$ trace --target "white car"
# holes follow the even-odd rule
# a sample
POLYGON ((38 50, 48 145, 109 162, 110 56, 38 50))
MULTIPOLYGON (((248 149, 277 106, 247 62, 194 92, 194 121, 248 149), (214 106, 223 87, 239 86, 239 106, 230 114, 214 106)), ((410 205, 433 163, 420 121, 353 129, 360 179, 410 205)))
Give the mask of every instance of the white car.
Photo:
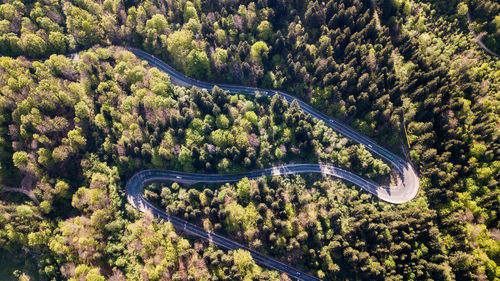
POLYGON ((374 147, 370 144, 368 144, 368 147, 372 148, 374 147))
POLYGON ((176 176, 176 179, 182 179, 182 177, 180 176, 176 176))

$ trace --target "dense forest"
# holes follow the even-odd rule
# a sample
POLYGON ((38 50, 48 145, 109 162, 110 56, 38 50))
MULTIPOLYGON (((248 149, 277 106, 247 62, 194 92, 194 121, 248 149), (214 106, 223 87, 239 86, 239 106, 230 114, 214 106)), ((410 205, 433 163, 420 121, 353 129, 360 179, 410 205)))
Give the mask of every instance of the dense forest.
POLYGON ((497 1, 465 1, 459 4, 458 9, 459 14, 466 15, 468 11, 471 18, 471 27, 482 39, 488 48, 492 49, 496 54, 500 54, 500 3, 497 1))
POLYGON ((402 207, 398 207, 384 203, 374 203, 370 195, 365 194, 354 187, 348 187, 337 180, 307 179, 297 176, 292 179, 277 177, 249 181, 246 177, 235 185, 182 187, 176 183, 166 186, 155 184, 148 186, 145 192, 145 198, 164 208, 169 213, 197 224, 208 230, 223 234, 266 254, 277 257, 284 257, 285 261, 304 270, 314 271, 317 276, 325 280, 344 279, 385 280, 405 280, 429 278, 435 280, 450 279, 449 266, 446 262, 444 251, 438 229, 434 223, 436 212, 429 209, 425 199, 421 198, 402 207))
POLYGON ((390 181, 389 167, 362 147, 344 138, 282 100, 228 95, 217 89, 211 92, 173 86, 166 75, 112 45, 131 45, 153 53, 184 73, 199 79, 282 89, 306 101, 327 114, 334 116, 412 160, 420 173, 421 193, 416 201, 399 207, 382 203, 356 188, 334 180, 273 178, 216 187, 182 187, 164 184, 145 192, 149 199, 182 217, 229 236, 326 279, 461 280, 494 280, 500 278, 499 182, 500 178, 500 61, 484 52, 470 32, 466 14, 472 15, 472 27, 487 46, 498 53, 499 5, 493 1, 352 0, 308 1, 176 1, 68 0, 22 1, 2 0, 0 7, 0 53, 14 58, 0 57, 0 159, 1 163, 0 254, 28 261, 13 274, 24 278, 41 279, 185 280, 286 279, 279 274, 256 266, 247 252, 226 252, 173 231, 171 226, 141 215, 124 202, 123 187, 130 176, 141 169, 154 168, 221 173, 235 173, 292 161, 329 162, 380 182, 390 181), (259 226, 233 223, 241 215, 259 226), (72 58, 53 55, 88 50, 72 58), (183 214, 179 207, 188 205, 192 208, 183 214))
MULTIPOLYGON (((191 274, 217 275, 204 265, 215 266, 217 262, 206 263, 201 256, 214 255, 200 247, 193 254, 189 241, 174 239, 167 245, 159 238, 173 236, 172 230, 149 220, 137 221, 131 207, 124 209, 122 184, 135 172, 146 168, 171 169, 192 172, 234 173, 259 168, 269 167, 282 161, 326 161, 364 175, 375 180, 389 181, 389 166, 374 157, 363 146, 355 144, 299 110, 297 103, 288 104, 277 96, 250 100, 241 95, 229 95, 218 89, 211 91, 174 87, 167 76, 155 68, 146 67, 129 52, 118 48, 99 48, 80 53, 77 60, 55 54, 43 63, 5 57, 0 59, 3 72, 2 103, 3 121, 6 128, 2 133, 2 153, 5 163, 3 181, 6 187, 21 185, 17 190, 28 190, 38 204, 5 208, 1 236, 6 250, 13 251, 24 245, 33 247, 34 253, 48 257, 40 265, 42 277, 53 278, 87 276, 91 274, 101 274, 114 268, 109 274, 135 279, 142 274, 152 279, 156 276, 170 279, 183 268, 197 267, 191 274), (157 257, 156 248, 175 247, 175 256, 157 257), (141 260, 161 260, 156 270, 141 264, 141 260), (147 247, 135 241, 146 239, 160 239, 147 247), (171 258, 178 256, 186 264, 178 264, 171 258), (136 261, 135 253, 141 253, 141 259, 136 261), (138 249, 126 247, 138 243, 138 249), (163 259, 172 265, 163 265, 163 259), (152 229, 142 233, 142 228, 152 229)), ((277 276, 271 272, 263 272, 254 265, 244 265, 245 270, 232 272, 231 256, 217 254, 216 259, 221 259, 221 279, 239 276, 277 276)))

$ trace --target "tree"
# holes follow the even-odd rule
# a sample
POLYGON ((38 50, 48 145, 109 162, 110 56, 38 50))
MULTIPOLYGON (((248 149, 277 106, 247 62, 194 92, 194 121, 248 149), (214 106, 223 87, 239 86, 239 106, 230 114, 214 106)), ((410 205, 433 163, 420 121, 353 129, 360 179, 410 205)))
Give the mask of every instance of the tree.
POLYGON ((243 280, 251 280, 258 277, 261 271, 260 267, 256 265, 250 253, 247 251, 239 249, 233 252, 233 262, 237 267, 239 273, 243 280))
POLYGON ((55 163, 66 162, 68 159, 72 151, 71 148, 65 145, 61 145, 57 147, 52 151, 52 159, 53 159, 55 163))
POLYGON ((286 155, 286 153, 285 153, 278 147, 276 147, 275 152, 275 156, 279 159, 283 159, 286 155))
POLYGON ((273 27, 271 23, 265 20, 264 19, 257 27, 258 37, 262 40, 266 41, 270 40, 273 34, 273 27))
POLYGON ((227 62, 228 54, 227 50, 218 47, 218 48, 215 49, 215 54, 214 52, 211 56, 211 58, 214 64, 216 73, 222 73, 223 71, 226 67, 227 62))
POLYGON ((466 15, 468 11, 468 7, 466 3, 462 2, 460 2, 457 7, 458 14, 462 16, 465 16, 466 15))
POLYGON ((239 200, 244 204, 248 204, 250 197, 250 183, 247 177, 245 177, 237 183, 237 191, 239 200))
POLYGON ((77 151, 85 147, 85 146, 87 142, 86 138, 82 135, 82 129, 78 127, 68 132, 68 138, 62 141, 68 140, 67 141, 67 145, 71 146, 74 151, 77 151))
POLYGON ((19 45, 19 41, 20 41, 19 37, 12 33, 6 33, 8 34, 3 34, 0 38, 0 51, 3 53, 7 54, 11 54, 15 56, 21 53, 21 49, 19 45))
POLYGON ((154 30, 155 33, 159 35, 164 33, 168 27, 168 23, 164 16, 161 14, 156 14, 151 17, 151 19, 147 20, 146 25, 146 29, 149 30, 154 30))
POLYGON ((255 43, 251 46, 251 48, 250 55, 253 60, 260 63, 262 62, 262 58, 267 56, 269 49, 267 45, 264 41, 259 41, 255 43))
POLYGON ((325 20, 325 9, 321 7, 318 1, 312 1, 308 3, 308 6, 306 12, 304 16, 305 20, 305 22, 309 27, 318 29, 322 26, 325 20))
POLYGON ((46 167, 50 167, 52 164, 52 154, 49 149, 44 148, 40 148, 37 152, 38 156, 38 158, 37 160, 39 164, 46 167))
POLYGON ((273 120, 275 124, 279 124, 283 122, 283 115, 285 111, 286 107, 285 101, 278 95, 274 95, 272 98, 270 105, 273 120))
POLYGON ((181 147, 181 151, 179 154, 179 160, 182 166, 184 171, 188 172, 192 172, 195 170, 194 169, 192 161, 192 153, 187 147, 183 146, 181 147))
POLYGON ((224 114, 221 114, 217 116, 216 120, 216 124, 219 129, 228 129, 230 125, 230 121, 229 120, 224 114))
MULTIPOLYGON (((252 213, 252 204, 268 204, 254 218, 256 226, 243 230, 243 224, 234 236, 250 247, 264 247, 270 254, 290 261, 303 256, 297 263, 326 279, 435 279, 496 279, 497 247, 493 238, 498 225, 498 181, 500 168, 498 142, 498 62, 480 49, 467 29, 465 14, 470 11, 473 27, 490 49, 498 45, 500 23, 499 6, 495 1, 432 1, 381 0, 375 13, 370 1, 250 1, 242 4, 225 1, 60 1, 10 1, 0 4, 0 54, 12 56, 48 56, 53 53, 87 49, 95 44, 106 45, 124 42, 166 54, 173 67, 191 75, 221 82, 280 88, 307 101, 328 115, 333 115, 397 149, 400 115, 408 128, 409 153, 419 170, 423 190, 420 201, 393 208, 387 204, 373 204, 373 198, 364 192, 330 180, 303 183, 277 181, 256 191, 252 182, 248 206, 238 196, 238 185, 231 185, 202 208, 184 202, 182 187, 169 195, 170 208, 198 223, 208 215, 215 231, 222 231, 227 212, 218 210, 236 201, 248 213, 252 213), (396 218, 409 218, 403 225, 396 218)), ((0 138, 1 173, 15 186, 15 167, 29 168, 30 174, 23 179, 43 201, 39 209, 59 223, 47 223, 47 217, 15 211, 19 201, 9 201, 13 196, 2 197, 7 203, 0 209, 0 247, 27 256, 41 256, 40 279, 88 279, 91 270, 110 279, 168 279, 193 277, 204 264, 217 263, 212 269, 220 279, 241 279, 230 257, 207 255, 200 248, 181 252, 190 256, 179 261, 176 251, 177 237, 162 229, 163 224, 145 223, 137 228, 144 233, 132 239, 120 236, 128 223, 120 212, 112 212, 117 222, 109 222, 101 209, 112 205, 99 199, 114 196, 115 205, 123 204, 112 183, 98 183, 106 192, 87 192, 79 199, 98 202, 75 209, 52 197, 68 182, 67 195, 88 184, 90 171, 105 169, 89 164, 94 156, 116 168, 116 174, 106 176, 112 182, 154 165, 181 169, 193 167, 204 172, 237 172, 270 166, 280 157, 290 156, 294 160, 331 162, 373 180, 388 183, 388 166, 351 142, 280 101, 260 98, 254 109, 246 105, 244 97, 231 97, 216 87, 211 93, 169 85, 168 78, 119 48, 85 50, 75 62, 59 56, 41 62, 0 57, 0 107, 2 127, 0 138), (46 230, 52 241, 35 247, 26 246, 28 234, 46 230), (228 125, 214 119, 221 114, 226 116, 228 125)), ((267 279, 266 273, 253 279, 267 279)))
POLYGON ((223 158, 217 165, 217 169, 219 173, 228 173, 231 165, 231 163, 227 158, 223 158))
POLYGON ((198 20, 198 17, 196 9, 191 1, 187 1, 184 8, 183 18, 185 23, 186 23, 190 20, 188 19, 194 19, 198 20))
POLYGON ((49 37, 49 43, 50 49, 54 50, 55 52, 60 53, 62 54, 66 52, 67 46, 67 41, 66 37, 63 33, 56 31, 54 32, 50 32, 49 37))
POLYGON ((184 68, 184 65, 186 65, 186 58, 193 48, 193 35, 192 31, 183 29, 175 32, 169 35, 166 42, 167 44, 167 50, 171 55, 173 59, 175 64, 184 68))
POLYGON ((245 114, 245 119, 246 119, 251 123, 254 125, 257 125, 258 121, 258 118, 256 114, 254 113, 256 112, 251 111, 247 111, 245 114))
POLYGON ((67 15, 67 26, 69 33, 70 31, 77 43, 86 46, 88 46, 99 43, 101 42, 104 36, 104 32, 99 24, 97 19, 91 14, 87 11, 74 6, 68 2, 63 5, 67 15))
POLYGON ((187 58, 186 66, 185 70, 187 75, 202 79, 206 79, 206 78, 210 77, 210 65, 209 60, 207 54, 203 51, 199 51, 194 49, 188 54, 187 58))
POLYGON ((34 57, 38 57, 44 54, 45 54, 47 48, 47 44, 45 40, 44 40, 40 37, 34 34, 26 34, 21 37, 21 42, 20 40, 21 47, 27 55, 34 57))
POLYGON ((26 166, 28 163, 28 154, 24 151, 17 151, 16 153, 15 151, 12 157, 13 162, 16 167, 19 168, 26 166))

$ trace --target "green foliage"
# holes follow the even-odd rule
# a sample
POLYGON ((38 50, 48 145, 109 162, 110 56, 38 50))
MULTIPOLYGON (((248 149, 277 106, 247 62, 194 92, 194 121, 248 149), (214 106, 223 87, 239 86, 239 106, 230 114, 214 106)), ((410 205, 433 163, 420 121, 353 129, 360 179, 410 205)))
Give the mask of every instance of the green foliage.
POLYGON ((51 32, 49 36, 49 42, 48 40, 51 49, 58 53, 65 53, 67 49, 67 39, 65 35, 57 31, 55 32, 51 32))
POLYGON ((181 151, 179 154, 179 160, 185 172, 190 172, 194 171, 193 165, 192 162, 192 154, 190 150, 184 146, 182 146, 181 151))
POLYGON ((89 11, 74 6, 67 1, 64 5, 64 11, 66 15, 66 25, 70 34, 74 37, 77 43, 86 46, 88 46, 102 42, 104 36, 104 30, 99 26, 97 15, 92 15, 89 11))
MULTIPOLYGON (((198 225, 206 225, 208 220, 216 232, 220 232, 258 251, 263 251, 281 260, 287 261, 306 271, 318 271, 318 275, 325 279, 346 278, 353 276, 371 280, 397 278, 410 279, 416 274, 432 275, 437 279, 451 278, 449 263, 441 263, 444 252, 442 240, 437 228, 432 221, 436 213, 430 209, 424 197, 403 206, 390 205, 383 203, 373 203, 373 197, 356 191, 357 187, 348 187, 340 181, 304 179, 297 176, 291 179, 271 177, 254 180, 243 179, 234 185, 188 187, 179 189, 166 185, 156 185, 148 187, 148 191, 161 192, 161 208, 167 206, 170 213, 179 217, 183 217, 198 225), (198 197, 185 195, 199 193, 198 197), (188 210, 184 206, 192 206, 188 210)), ((235 261, 243 275, 253 272, 253 262, 245 252, 232 253, 239 258, 235 261)))
POLYGON ((285 152, 283 152, 278 146, 275 150, 274 155, 275 153, 275 155, 278 159, 282 159, 286 156, 285 152))
MULTIPOLYGON (((275 5, 267 1, 243 3, 199 1, 163 3, 151 1, 73 1, 3 1, 0 5, 0 53, 11 56, 42 57, 103 45, 129 44, 146 50, 168 61, 177 69, 199 79, 285 89, 329 115, 337 117, 397 150, 401 141, 402 121, 407 125, 409 152, 422 177, 420 196, 429 197, 429 208, 437 212, 411 228, 421 230, 415 238, 397 223, 402 219, 386 216, 379 205, 350 203, 363 194, 354 190, 345 191, 346 199, 331 202, 343 215, 334 219, 320 218, 329 205, 304 211, 293 201, 266 207, 276 218, 262 221, 276 235, 258 235, 250 228, 236 235, 253 247, 268 250, 262 245, 274 245, 273 255, 310 255, 311 264, 304 265, 327 279, 345 273, 349 278, 370 279, 498 279, 498 245, 494 240, 498 227, 498 184, 500 173, 498 138, 498 61, 481 51, 469 32, 465 15, 471 13, 472 27, 488 47, 499 52, 500 6, 494 1, 375 1, 308 1, 275 5), (294 214, 319 223, 304 224, 300 230, 295 222, 283 217, 294 214), (374 231, 379 220, 392 222, 382 227, 390 232, 374 231), (433 245, 440 232, 444 251, 433 245), (371 248, 375 240, 381 248, 371 248), (349 241, 334 239, 336 234, 349 241), (406 246, 402 240, 415 241, 406 246), (360 208, 350 214, 348 208, 360 208), (283 223, 275 223, 278 216, 283 223)), ((229 258, 208 251, 186 256, 185 264, 169 267, 169 276, 160 276, 165 270, 149 257, 142 263, 124 246, 130 243, 118 233, 125 233, 125 218, 136 219, 122 206, 120 185, 137 169, 152 168, 228 173, 266 167, 279 161, 325 161, 359 173, 374 180, 388 182, 389 167, 358 147, 278 99, 260 100, 250 107, 245 99, 190 89, 173 88, 167 77, 135 60, 131 54, 106 48, 79 54, 79 61, 54 55, 44 62, 0 58, 1 109, 0 152, 2 179, 8 186, 24 183, 42 203, 30 214, 2 202, 0 240, 1 247, 39 257, 40 279, 105 278, 156 279, 185 278, 178 268, 183 268, 193 276, 216 276, 220 279, 236 279, 244 276, 229 258), (49 243, 33 234, 31 240, 45 243, 29 245, 29 233, 46 233, 39 229, 41 220, 48 222, 53 238, 49 243), (191 268, 202 263, 215 265, 201 272, 191 268), (96 172, 107 176, 109 181, 84 175, 96 172), (76 209, 69 207, 70 197, 75 198, 76 209), (120 212, 102 211, 112 205, 120 212), (94 157, 112 166, 103 168, 94 157), (222 114, 228 120, 217 120, 222 114)), ((250 200, 267 200, 260 188, 250 184, 250 200)), ((207 223, 216 231, 223 230, 223 219, 218 224, 212 216, 207 223)), ((313 198, 318 206, 331 194, 313 198)), ((267 279, 266 271, 248 278, 267 279)), ((17 196, 2 193, 2 198, 20 200, 17 196)), ((235 190, 227 195, 242 201, 235 190)), ((233 221, 235 228, 243 231, 242 226, 233 221)), ((299 199, 309 198, 307 192, 299 199)))
MULTIPOLYGON (((498 123, 498 115, 490 111, 491 101, 479 102, 486 96, 493 97, 497 91, 498 78, 494 73, 497 66, 491 60, 480 55, 473 38, 466 33, 448 31, 455 30, 463 23, 463 30, 467 31, 465 16, 463 22, 451 21, 443 6, 434 2, 435 11, 430 5, 418 4, 425 13, 407 18, 402 24, 409 30, 400 34, 401 41, 397 47, 405 49, 413 45, 405 40, 410 36, 418 36, 419 40, 414 44, 417 49, 430 45, 430 41, 437 45, 426 52, 403 52, 402 65, 412 62, 412 70, 401 84, 402 93, 407 93, 406 104, 409 140, 412 147, 410 154, 419 164, 420 170, 425 180, 421 184, 427 191, 432 207, 437 209, 441 223, 441 231, 446 234, 444 241, 446 247, 450 250, 449 257, 456 279, 494 279, 487 269, 493 256, 490 243, 480 243, 479 229, 487 228, 491 230, 498 226, 496 213, 491 213, 486 210, 498 205, 496 184, 498 177, 493 167, 498 133, 490 125, 498 123), (466 50, 472 52, 472 60, 458 50, 466 50), (460 220, 460 214, 468 214, 460 220), (423 81, 430 84, 422 86, 423 81)), ((472 16, 481 14, 481 9, 471 2, 467 1, 458 5, 458 11, 454 9, 453 13, 465 14, 468 10, 472 16)), ((486 1, 483 7, 492 6, 486 1)))
POLYGON ((186 63, 186 58, 189 53, 193 50, 193 35, 192 31, 188 30, 178 30, 168 36, 166 43, 167 43, 167 50, 172 57, 174 64, 181 66, 184 68, 186 63))
POLYGON ((40 37, 34 34, 28 34, 22 37, 21 38, 21 43, 23 47, 23 51, 33 56, 34 57, 38 57, 44 54, 45 54, 47 47, 46 42, 40 37))
POLYGON ((457 7, 457 11, 459 15, 464 16, 466 15, 468 11, 468 7, 466 3, 462 2, 460 2, 457 7))
POLYGON ((245 204, 248 204, 250 197, 250 183, 248 179, 246 177, 237 183, 237 187, 238 199, 245 204))
POLYGON ((481 34, 479 36, 486 46, 498 54, 500 51, 500 5, 498 2, 489 0, 477 1, 472 1, 468 0, 458 4, 457 9, 458 14, 462 16, 465 21, 465 15, 469 12, 472 20, 471 24, 476 33, 481 34))
POLYGON ((225 115, 221 114, 217 116, 216 120, 216 124, 219 129, 225 129, 229 128, 230 122, 228 118, 225 115))
POLYGON ((233 252, 233 261, 235 265, 236 265, 238 269, 238 273, 239 273, 243 280, 252 280, 258 277, 261 271, 260 267, 256 265, 249 252, 244 250, 237 250, 233 252))
POLYGON ((28 164, 28 155, 26 152, 22 151, 18 151, 13 154, 12 159, 15 166, 19 168, 24 166, 28 164))
POLYGON ((257 115, 253 111, 249 111, 245 113, 245 117, 248 121, 254 125, 257 125, 258 119, 257 115))
POLYGON ((267 45, 264 41, 259 41, 255 43, 251 46, 251 48, 250 55, 252 59, 258 62, 262 62, 262 58, 267 56, 269 49, 267 45))
POLYGON ((271 23, 267 21, 262 21, 257 27, 258 37, 263 40, 266 41, 270 40, 273 34, 273 27, 271 23))
POLYGON ((160 33, 164 33, 168 26, 168 23, 164 16, 160 14, 156 14, 152 16, 152 18, 146 21, 146 29, 149 30, 153 29, 152 33, 153 32, 160 33))
POLYGON ((197 11, 192 2, 188 1, 187 1, 185 5, 184 10, 183 16, 184 22, 188 22, 191 19, 198 19, 197 11))
POLYGON ((186 68, 185 67, 186 74, 198 78, 205 78, 210 77, 210 63, 207 55, 205 52, 196 50, 191 50, 187 57, 186 68))

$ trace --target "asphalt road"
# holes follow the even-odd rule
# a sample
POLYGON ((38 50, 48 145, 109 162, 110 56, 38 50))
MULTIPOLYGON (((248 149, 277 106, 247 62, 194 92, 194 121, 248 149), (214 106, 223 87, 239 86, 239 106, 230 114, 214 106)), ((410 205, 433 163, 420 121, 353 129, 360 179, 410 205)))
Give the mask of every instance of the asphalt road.
POLYGON ((142 190, 145 184, 157 181, 171 181, 185 184, 204 183, 221 183, 238 181, 245 177, 253 179, 263 176, 278 175, 284 176, 302 173, 319 173, 336 177, 354 184, 382 200, 390 203, 399 204, 410 201, 417 195, 419 188, 419 180, 417 174, 412 165, 393 153, 379 145, 371 139, 341 122, 320 112, 308 104, 284 92, 268 89, 263 89, 244 86, 211 83, 197 80, 183 75, 164 62, 150 54, 138 49, 127 47, 126 49, 134 53, 137 57, 147 61, 151 65, 168 74, 172 83, 176 85, 187 87, 195 86, 201 89, 211 90, 215 86, 232 93, 242 93, 251 95, 272 96, 278 94, 289 103, 296 100, 303 111, 320 120, 337 132, 365 146, 368 150, 389 162, 399 175, 398 185, 392 186, 380 185, 350 172, 337 167, 321 164, 288 164, 276 167, 235 175, 203 174, 186 173, 166 170, 146 170, 136 173, 127 183, 126 191, 128 202, 141 211, 151 213, 156 217, 171 222, 176 228, 181 229, 190 234, 212 242, 217 245, 230 250, 243 249, 249 251, 256 262, 271 268, 281 271, 298 280, 319 280, 318 278, 308 275, 274 259, 262 255, 257 252, 229 239, 203 229, 178 218, 169 215, 164 211, 155 207, 142 197, 142 190))
POLYGON ((483 37, 478 34, 477 35, 472 27, 472 23, 473 23, 471 16, 470 11, 467 11, 466 15, 470 32, 472 33, 475 38, 478 45, 482 48, 488 53, 493 56, 494 56, 498 57, 499 55, 495 52, 490 49, 483 43, 482 38, 483 37))
MULTIPOLYGON (((185 183, 204 182, 213 182, 211 183, 221 182, 236 181, 244 177, 244 175, 238 176, 225 176, 219 177, 215 175, 188 174, 179 172, 163 170, 144 170, 131 177, 127 184, 127 198, 129 203, 142 212, 150 213, 155 217, 172 223, 174 227, 189 234, 209 241, 223 248, 231 250, 243 249, 249 251, 255 261, 260 264, 285 273, 299 280, 320 280, 320 279, 309 275, 279 261, 265 256, 245 246, 220 235, 205 230, 186 221, 170 215, 154 206, 142 197, 142 189, 144 185, 152 182, 165 181, 167 180, 185 183), (202 178, 207 175, 207 179, 202 178)), ((250 178, 257 178, 261 175, 256 172, 244 174, 250 178)))
MULTIPOLYGON (((142 190, 145 185, 152 182, 172 181, 185 184, 204 183, 221 183, 238 181, 243 178, 255 179, 264 176, 279 175, 283 176, 304 173, 319 173, 336 177, 352 183, 384 201, 396 204, 400 204, 410 201, 417 195, 419 188, 419 182, 417 174, 411 165, 395 154, 380 146, 376 142, 341 122, 320 112, 308 104, 284 92, 270 89, 263 89, 236 85, 216 84, 219 88, 234 93, 242 93, 251 95, 272 96, 278 94, 289 103, 296 100, 303 111, 320 120, 337 132, 363 145, 373 153, 386 160, 396 170, 400 177, 397 185, 391 186, 380 185, 350 172, 337 167, 321 164, 288 164, 276 167, 235 175, 203 174, 186 173, 166 170, 144 170, 133 175, 127 183, 126 188, 127 199, 129 203, 142 212, 147 212, 160 219, 171 222, 177 229, 209 241, 221 247, 232 250, 241 249, 249 251, 256 262, 260 264, 285 273, 298 280, 320 280, 320 279, 297 270, 277 260, 265 256, 247 247, 227 238, 205 230, 188 222, 170 215, 154 206, 142 197, 142 190)), ((155 67, 168 74, 172 83, 176 85, 187 87, 195 86, 202 89, 212 90, 215 84, 197 80, 183 75, 164 62, 141 50, 129 47, 124 47, 139 58, 148 61, 150 65, 155 67)))

